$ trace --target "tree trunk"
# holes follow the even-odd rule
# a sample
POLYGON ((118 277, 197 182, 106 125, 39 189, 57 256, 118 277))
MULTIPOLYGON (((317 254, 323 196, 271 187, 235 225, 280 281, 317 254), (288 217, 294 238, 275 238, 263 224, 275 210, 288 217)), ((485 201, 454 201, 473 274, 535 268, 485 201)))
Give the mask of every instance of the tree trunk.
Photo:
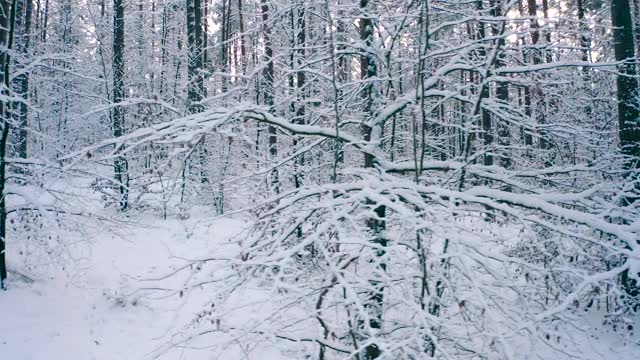
MULTIPOLYGON (((360 58, 360 76, 364 83, 364 90, 362 94, 365 104, 364 112, 365 116, 361 129, 365 142, 369 142, 376 139, 372 139, 373 128, 366 124, 376 116, 375 99, 378 96, 374 79, 377 75, 377 56, 373 53, 374 27, 369 0, 360 0, 361 17, 359 23, 360 40, 364 43, 365 48, 360 58)), ((367 309, 371 312, 368 327, 374 330, 380 330, 382 326, 382 316, 384 296, 384 288, 382 282, 375 276, 371 276, 368 298, 365 304, 367 309)), ((385 205, 380 205, 368 200, 368 205, 374 207, 375 216, 368 219, 367 224, 373 235, 373 242, 378 248, 376 255, 379 260, 386 254, 385 249, 387 242, 383 234, 386 227, 385 218, 386 209, 385 205)), ((364 351, 365 359, 377 359, 382 353, 377 344, 369 344, 364 351)), ((374 168, 374 156, 368 153, 364 155, 364 168, 374 168)), ((387 265, 381 262, 377 266, 380 271, 385 271, 387 265)), ((377 138, 383 134, 376 134, 377 138)), ((361 329, 365 324, 360 324, 361 329)))
POLYGON ((202 66, 203 70, 209 70, 209 56, 207 48, 208 48, 208 31, 209 33, 208 24, 208 0, 204 0, 204 2, 202 5, 202 32, 203 30, 202 39, 202 60, 203 64, 202 66))
MULTIPOLYGON (((114 24, 113 47, 113 101, 115 105, 112 116, 112 121, 113 137, 119 137, 124 135, 125 127, 125 115, 123 107, 119 104, 125 99, 124 74, 124 7, 123 0, 114 0, 114 24)), ((121 210, 126 210, 128 206, 129 181, 128 166, 127 159, 122 155, 118 155, 114 160, 114 175, 119 189, 120 197, 119 201, 121 210)))
POLYGON ((201 73, 203 64, 202 39, 203 41, 202 30, 202 12, 201 0, 187 0, 187 26, 188 48, 188 92, 189 112, 193 114, 201 112, 203 109, 201 102, 204 97, 204 85, 203 78, 201 73))
POLYGON ((636 49, 636 53, 640 55, 640 0, 632 0, 633 8, 633 14, 634 18, 633 23, 634 33, 634 37, 636 49))
MULTIPOLYGON (((531 119, 532 112, 531 103, 531 88, 525 85, 523 90, 519 90, 524 108, 525 114, 527 119, 531 119)), ((521 126, 521 136, 525 146, 527 150, 527 156, 529 153, 529 149, 533 143, 533 139, 531 131, 525 126, 521 126)), ((523 49, 521 53, 522 53, 522 58, 526 61, 529 53, 526 49, 526 35, 520 36, 520 41, 523 49)), ((526 16, 530 12, 523 3, 529 0, 522 0, 519 4, 519 12, 521 16, 526 16)))
POLYGON ((624 155, 628 156, 627 168, 638 167, 638 158, 640 154, 640 126, 636 95, 638 84, 634 77, 636 74, 634 54, 634 42, 630 7, 629 0, 613 0, 611 6, 614 45, 616 61, 625 61, 619 68, 619 73, 617 81, 618 112, 620 145, 624 155))
MULTIPOLYGON (((202 101, 205 95, 203 71, 203 37, 202 14, 202 4, 201 0, 187 0, 187 27, 188 49, 188 93, 189 113, 194 114, 202 112, 204 108, 202 101)), ((204 136, 198 146, 197 152, 200 163, 200 182, 204 184, 209 182, 207 171, 208 155, 204 136)))
MULTIPOLYGON (((0 143, 0 288, 5 288, 5 281, 7 277, 6 256, 6 244, 7 212, 5 198, 5 189, 7 177, 7 171, 5 159, 7 153, 7 149, 9 133, 9 126, 7 110, 9 104, 0 99, 0 121, 1 126, 0 143)), ((11 1, 7 0, 0 0, 0 85, 1 89, 0 94, 6 97, 9 86, 9 79, 8 68, 9 56, 8 54, 11 47, 11 31, 8 30, 13 27, 10 15, 11 5, 11 1)))
MULTIPOLYGON (((548 0, 542 0, 543 15, 545 22, 545 24, 549 24, 549 9, 548 0)), ((551 36, 550 27, 546 27, 548 28, 544 31, 545 41, 547 46, 551 45, 551 36)), ((547 63, 551 63, 553 61, 552 54, 549 50, 545 51, 546 55, 546 61, 547 63)))
MULTIPOLYGON (((540 35, 540 26, 537 17, 537 7, 536 0, 527 0, 529 16, 532 17, 530 26, 531 28, 532 48, 531 56, 533 64, 540 64, 543 62, 542 51, 536 47, 539 45, 540 35)), ((544 124, 546 121, 546 116, 544 106, 542 106, 544 102, 544 95, 542 90, 539 85, 530 86, 528 93, 531 98, 527 101, 531 106, 531 113, 536 124, 544 124)), ((546 149, 549 147, 549 143, 545 138, 545 132, 541 130, 540 135, 539 148, 546 149)))
MULTIPOLYGON (((264 105, 268 106, 270 112, 273 112, 274 100, 273 86, 274 74, 273 49, 273 45, 271 41, 271 35, 270 12, 268 0, 261 0, 261 10, 264 29, 264 39, 265 57, 266 65, 263 72, 263 93, 264 105)), ((268 135, 269 153, 271 158, 275 159, 277 155, 277 142, 276 127, 269 125, 268 128, 268 135)), ((273 170, 271 183, 276 193, 279 193, 279 183, 277 170, 273 170)))
MULTIPOLYGON (((493 165, 494 161, 491 147, 493 144, 493 130, 491 114, 486 108, 482 108, 481 113, 481 119, 483 143, 485 153, 483 157, 483 164, 487 166, 493 165)), ((478 39, 483 42, 486 36, 485 25, 484 21, 478 21, 478 39)), ((480 99, 488 99, 490 95, 490 87, 480 84, 481 90, 480 99)), ((480 14, 483 12, 483 0, 476 0, 476 8, 480 14)), ((487 55, 486 50, 480 48, 481 57, 485 57, 487 55)), ((481 83, 484 79, 480 79, 481 83)))
MULTIPOLYGON (((588 62, 589 60, 590 38, 589 34, 590 30, 587 22, 585 16, 584 0, 577 0, 577 13, 579 22, 580 30, 581 61, 588 62)), ((588 71, 587 67, 583 68, 588 71)))
MULTIPOLYGON (((637 98, 638 84, 635 78, 636 73, 635 66, 634 41, 632 27, 631 10, 629 0, 612 0, 611 9, 615 55, 616 61, 625 62, 618 68, 617 85, 619 132, 619 136, 622 153, 626 156, 625 167, 630 170, 639 168, 640 146, 640 124, 637 98)), ((620 274, 621 281, 632 305, 636 310, 640 305, 637 299, 640 292, 640 286, 634 276, 629 276, 629 268, 620 274)), ((623 205, 629 205, 635 202, 637 198, 629 196, 623 199, 623 205)), ((640 245, 640 240, 635 241, 640 245)))
POLYGON ((221 34, 221 48, 220 59, 221 63, 220 67, 223 74, 221 78, 221 90, 224 94, 227 90, 227 85, 228 81, 227 77, 229 61, 228 56, 228 43, 229 37, 228 30, 229 16, 229 12, 227 9, 227 0, 222 0, 221 16, 222 22, 220 30, 221 34))
POLYGON ((241 60, 240 58, 241 64, 242 74, 245 75, 246 71, 247 62, 246 52, 245 37, 244 30, 245 32, 244 22, 244 18, 242 0, 238 0, 238 8, 240 39, 240 46, 241 60))
MULTIPOLYGON (((510 144, 510 130, 508 122, 502 121, 496 117, 496 123, 498 134, 498 144, 500 148, 499 166, 507 168, 511 167, 511 159, 507 148, 510 144)), ((500 21, 492 24, 492 34, 496 40, 496 46, 500 49, 500 53, 497 57, 495 67, 498 69, 505 65, 505 40, 503 36, 501 36, 502 31, 501 27, 504 26, 504 22, 500 21)), ((497 82, 496 95, 497 100, 506 104, 509 100, 509 87, 506 81, 497 82)), ((491 0, 492 9, 491 10, 491 16, 498 18, 504 16, 503 11, 503 4, 502 0, 491 0)))
POLYGON ((49 0, 45 0, 42 29, 42 43, 46 43, 47 37, 48 18, 49 16, 49 0))
POLYGON ((163 2, 162 16, 161 39, 161 62, 160 69, 159 90, 160 98, 164 100, 163 95, 165 94, 166 70, 165 68, 167 64, 167 48, 168 26, 168 20, 169 16, 168 12, 169 10, 164 0, 163 2))
MULTIPOLYGON (((5 155, 6 155, 9 126, 5 113, 6 103, 0 99, 0 119, 1 123, 0 148, 1 153, 0 156, 0 287, 4 288, 4 283, 7 276, 6 259, 5 255, 6 243, 6 206, 4 194, 6 178, 6 170, 5 155)), ((5 97, 7 93, 5 85, 8 77, 5 71, 6 67, 8 44, 8 30, 10 1, 6 0, 0 0, 0 86, 3 86, 1 93, 5 97)))
MULTIPOLYGON (((293 55, 295 58, 295 64, 292 64, 293 68, 297 69, 296 76, 296 81, 294 109, 294 122, 298 124, 305 124, 305 116, 306 112, 304 87, 306 82, 306 77, 305 73, 302 69, 305 61, 306 31, 305 13, 304 4, 299 4, 296 8, 292 9, 292 17, 295 13, 295 23, 291 22, 294 33, 294 44, 295 52, 293 55)), ((296 159, 294 166, 294 183, 296 188, 301 187, 304 177, 303 168, 305 161, 304 153, 296 159)), ((294 135, 293 142, 294 149, 297 149, 299 138, 294 135)))
MULTIPOLYGON (((21 73, 13 82, 14 91, 22 97, 23 101, 17 102, 13 105, 15 110, 13 114, 14 122, 17 126, 15 137, 16 149, 16 153, 19 158, 27 158, 27 122, 28 108, 26 103, 28 96, 29 79, 26 73, 21 73)), ((16 61, 19 67, 23 67, 23 63, 29 50, 30 34, 31 28, 32 0, 16 0, 16 10, 17 16, 15 26, 18 32, 16 35, 16 51, 22 54, 22 58, 16 61)))

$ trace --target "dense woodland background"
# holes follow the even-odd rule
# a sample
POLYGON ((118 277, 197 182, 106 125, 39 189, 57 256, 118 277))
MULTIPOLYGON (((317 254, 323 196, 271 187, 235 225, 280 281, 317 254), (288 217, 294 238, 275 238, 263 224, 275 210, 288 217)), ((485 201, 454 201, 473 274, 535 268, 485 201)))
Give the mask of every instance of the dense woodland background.
POLYGON ((0 168, 0 279, 6 284, 5 245, 16 268, 38 270, 31 259, 45 257, 62 268, 70 262, 68 234, 82 231, 86 224, 117 228, 142 213, 164 218, 189 219, 195 209, 246 219, 250 225, 236 238, 239 251, 231 257, 207 252, 176 269, 173 275, 190 274, 171 294, 181 297, 186 289, 208 287, 212 300, 193 321, 183 341, 221 330, 214 306, 244 287, 272 289, 274 304, 261 323, 224 329, 225 333, 289 344, 296 359, 451 359, 598 358, 590 346, 589 320, 638 346, 640 255, 640 121, 639 108, 640 0, 631 0, 112 0, 0 0, 0 67, 2 130, 0 168), (52 178, 72 184, 77 191, 63 191, 52 185, 52 178))

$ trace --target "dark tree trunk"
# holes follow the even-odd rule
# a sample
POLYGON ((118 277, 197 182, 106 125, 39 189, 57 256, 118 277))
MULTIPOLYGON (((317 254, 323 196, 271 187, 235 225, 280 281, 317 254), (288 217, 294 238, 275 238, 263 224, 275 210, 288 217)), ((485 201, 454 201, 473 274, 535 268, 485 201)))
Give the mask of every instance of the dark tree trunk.
MULTIPOLYGON (((627 158, 625 164, 626 169, 636 169, 640 167, 640 123, 637 98, 638 84, 635 78, 636 72, 635 66, 634 43, 630 5, 629 0, 612 0, 611 9, 615 55, 616 60, 624 63, 618 67, 617 86, 619 130, 620 145, 622 152, 627 158)), ((640 292, 640 286, 634 276, 629 276, 629 268, 621 273, 621 281, 630 300, 631 305, 637 310, 640 306, 638 296, 640 292)), ((623 205, 629 205, 635 202, 637 198, 629 196, 623 199, 623 205)), ((635 241, 640 245, 640 240, 635 241)))
MULTIPOLYGON (((486 108, 482 108, 481 113, 481 119, 483 143, 486 152, 483 157, 483 164, 489 166, 493 165, 494 161, 491 148, 493 144, 493 130, 491 114, 486 108)), ((486 36, 485 25, 483 21, 479 21, 477 34, 480 41, 484 40, 486 36)), ((480 99, 488 99, 490 95, 490 88, 487 86, 480 85, 481 89, 480 99)), ((476 0, 476 9, 482 14, 484 6, 483 4, 483 0, 476 0)), ((486 51, 483 49, 480 50, 481 57, 486 56, 486 51)))
MULTIPOLYGON (((528 0, 528 12, 530 17, 532 17, 530 27, 532 43, 531 59, 534 64, 540 64, 543 62, 542 51, 537 46, 539 45, 540 37, 540 27, 537 18, 537 7, 536 0, 528 0)), ((536 124, 544 124, 546 121, 546 116, 544 106, 542 106, 544 102, 544 95, 540 86, 534 86, 529 88, 528 93, 530 97, 527 102, 531 105, 531 112, 534 118, 536 124)), ((545 132, 541 130, 540 135, 539 148, 546 149, 550 146, 545 136, 545 132)))
POLYGON ((209 56, 207 48, 208 48, 208 35, 209 31, 207 17, 208 19, 208 11, 209 9, 208 4, 208 0, 204 0, 204 2, 202 5, 202 25, 203 29, 202 40, 202 53, 203 69, 208 71, 210 66, 209 61, 209 56))
MULTIPOLYGON (((268 106, 270 112, 273 112, 274 100, 273 82, 274 78, 273 45, 271 39, 271 35, 270 12, 268 0, 261 0, 261 11, 264 29, 263 37, 264 36, 265 57, 266 65, 263 72, 263 93, 264 105, 268 106)), ((277 140, 276 127, 269 125, 268 130, 268 135, 269 153, 272 159, 277 157, 277 140)), ((272 184, 276 193, 279 193, 278 174, 274 169, 272 181, 272 184)))
MULTIPOLYGON (((590 45, 589 27, 586 21, 585 16, 584 0, 577 0, 577 12, 580 28, 580 36, 581 56, 581 60, 585 62, 589 62, 589 51, 591 44, 590 45)), ((585 67, 585 71, 589 70, 585 67)))
POLYGON ((640 0, 632 0, 634 21, 633 19, 634 36, 636 49, 636 53, 640 55, 640 0))
POLYGON ((46 44, 47 36, 48 19, 49 15, 49 0, 45 0, 42 29, 42 42, 46 44))
MULTIPOLYGON (((531 119, 532 112, 531 105, 531 90, 529 86, 525 86, 523 90, 518 92, 522 95, 522 101, 524 105, 524 109, 527 119, 531 119)), ((521 136, 528 153, 528 149, 533 145, 533 139, 531 131, 527 126, 521 126, 521 136)), ((530 12, 524 4, 524 2, 529 0, 521 0, 519 7, 519 11, 521 16, 526 16, 530 12)), ((529 52, 523 49, 526 47, 526 36, 522 35, 520 39, 521 43, 523 47, 522 54, 523 59, 526 61, 529 52)))
POLYGON ((239 37, 240 42, 241 64, 242 74, 244 75, 246 72, 247 61, 246 52, 245 37, 244 30, 245 32, 244 22, 244 18, 242 0, 238 0, 238 8, 240 39, 239 37))
MULTIPOLYGON (((7 179, 7 171, 5 159, 7 152, 8 139, 9 135, 8 108, 9 104, 0 100, 0 172, 0 288, 5 288, 5 281, 7 277, 6 256, 6 247, 7 211, 4 193, 7 179)), ((12 40, 12 33, 13 23, 11 13, 13 11, 11 1, 7 0, 0 0, 0 85, 2 88, 0 94, 6 97, 9 84, 8 63, 12 40)))
POLYGON ((227 0, 222 0, 221 17, 222 21, 221 30, 221 51, 220 56, 221 66, 221 72, 224 74, 221 79, 221 90, 224 94, 227 90, 227 85, 228 81, 227 76, 229 64, 229 60, 228 41, 230 37, 228 32, 229 28, 229 16, 230 12, 227 8, 227 0))
MULTIPOLYGON (((502 121, 496 117, 496 123, 498 134, 498 144, 501 148, 500 153, 499 164, 501 167, 508 168, 511 166, 511 159, 507 148, 510 144, 510 131, 508 122, 502 121)), ((499 54, 496 60, 495 67, 498 68, 505 66, 505 53, 504 49, 505 45, 505 40, 503 36, 501 36, 502 31, 501 27, 505 25, 502 21, 492 24, 492 34, 496 40, 498 49, 501 49, 499 54)), ((506 81, 497 82, 496 95, 497 100, 506 104, 509 100, 509 87, 506 81)), ((504 16, 503 9, 502 0, 491 0, 491 16, 498 18, 504 16)))
POLYGON ((188 48, 188 92, 189 112, 193 114, 201 112, 203 109, 201 102, 204 97, 204 83, 202 74, 203 60, 202 43, 203 45, 202 22, 202 11, 201 0, 187 0, 187 26, 188 48))
MULTIPOLYGON (((203 27, 202 22, 203 18, 202 13, 203 8, 201 0, 187 0, 187 27, 188 49, 188 93, 189 113, 194 114, 202 112, 204 109, 202 102, 205 96, 204 78, 203 69, 204 54, 203 49, 203 27)), ((197 152, 200 164, 200 183, 209 183, 209 177, 207 171, 208 156, 205 139, 204 137, 198 145, 197 152)))
MULTIPOLYGON (((302 69, 305 60, 306 32, 306 25, 304 4, 299 4, 296 8, 292 9, 292 17, 295 13, 295 23, 292 22, 292 27, 295 35, 294 38, 295 57, 296 63, 291 65, 297 69, 296 76, 296 92, 295 96, 296 100, 294 104, 294 122, 300 124, 305 124, 305 116, 306 112, 304 87, 306 82, 306 77, 305 73, 302 69)), ((304 176, 303 171, 305 160, 304 153, 297 158, 295 163, 294 180, 295 187, 299 188, 302 184, 304 176)), ((299 141, 298 137, 294 137, 293 141, 293 145, 296 150, 299 141)))
POLYGON ((169 11, 167 6, 163 3, 162 17, 161 38, 161 61, 160 70, 159 89, 160 97, 162 98, 165 92, 166 74, 167 56, 167 47, 168 27, 168 23, 169 11))
MULTIPOLYGON (((375 100, 377 96, 375 83, 378 69, 376 56, 373 52, 374 26, 372 15, 372 11, 369 0, 360 0, 361 17, 359 23, 360 40, 364 43, 365 48, 360 58, 360 76, 364 83, 364 89, 362 94, 365 105, 364 112, 365 116, 361 129, 365 142, 372 141, 372 128, 367 123, 376 116, 375 100)), ((368 219, 367 224, 373 235, 373 241, 377 248, 376 255, 380 262, 377 267, 379 271, 385 271, 387 265, 381 262, 381 258, 385 255, 387 242, 383 234, 386 227, 385 218, 386 209, 385 205, 379 205, 369 200, 366 204, 374 208, 375 215, 368 219)), ((384 286, 375 276, 371 276, 368 298, 365 304, 367 308, 371 313, 368 328, 378 330, 382 328, 382 316, 384 297, 384 286)), ((377 344, 369 344, 364 351, 364 356, 367 360, 379 358, 382 352, 377 344)), ((374 168, 374 156, 368 153, 364 155, 364 168, 374 168)), ((364 328, 364 324, 360 324, 360 328, 364 328)))
MULTIPOLYGON (((545 20, 545 23, 550 23, 548 22, 549 16, 549 9, 548 0, 542 0, 543 16, 545 20)), ((547 28, 544 32, 545 41, 547 46, 552 44, 551 43, 551 34, 550 29, 548 26, 547 28)), ((553 61, 551 52, 547 50, 546 52, 545 50, 546 56, 546 62, 549 63, 553 61)))
MULTIPOLYGON (((18 157, 23 158, 27 158, 27 130, 28 122, 27 124, 28 108, 26 102, 28 98, 29 79, 26 73, 22 73, 14 79, 13 89, 22 97, 23 101, 15 103, 13 117, 17 125, 15 141, 16 143, 16 152, 18 157)), ((16 51, 22 54, 22 58, 16 61, 19 67, 22 67, 29 50, 30 40, 32 9, 32 0, 16 0, 16 21, 15 26, 17 30, 16 37, 16 51)))
MULTIPOLYGON (((124 7, 123 0, 114 0, 114 23, 113 46, 113 103, 116 104, 113 110, 112 117, 112 128, 114 137, 119 137, 124 135, 125 127, 125 115, 123 107, 119 104, 125 99, 124 74, 124 7)), ((114 160, 114 175, 119 189, 120 197, 119 201, 121 210, 126 210, 128 206, 128 188, 129 184, 128 165, 127 159, 123 155, 118 155, 114 160)))
MULTIPOLYGON (((360 0, 360 7, 363 12, 363 17, 359 19, 360 34, 360 38, 364 43, 366 48, 360 58, 360 77, 364 80, 377 77, 377 67, 375 54, 370 53, 374 35, 373 24, 373 20, 366 15, 369 10, 369 0, 360 0)), ((374 92, 375 90, 374 82, 370 80, 364 82, 363 96, 365 104, 364 112, 367 117, 365 123, 374 115, 375 110, 373 105, 375 96, 374 92)), ((372 128, 364 123, 361 128, 365 141, 371 141, 372 128)), ((365 154, 364 159, 366 168, 372 168, 374 165, 374 157, 370 154, 365 154)))
POLYGON ((638 158, 640 155, 640 125, 638 117, 639 115, 637 104, 636 93, 638 89, 638 83, 634 77, 636 74, 634 54, 634 42, 632 26, 631 11, 629 0, 613 0, 611 6, 614 45, 616 61, 624 61, 625 63, 619 67, 619 73, 617 81, 619 133, 620 143, 623 154, 629 157, 627 164, 628 167, 638 166, 638 158))

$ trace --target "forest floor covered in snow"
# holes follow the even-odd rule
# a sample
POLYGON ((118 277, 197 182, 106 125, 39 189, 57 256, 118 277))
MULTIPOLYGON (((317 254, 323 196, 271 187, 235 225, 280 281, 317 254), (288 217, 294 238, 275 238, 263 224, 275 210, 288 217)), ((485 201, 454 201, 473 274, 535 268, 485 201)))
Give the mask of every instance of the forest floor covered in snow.
MULTIPOLYGON (((189 260, 208 256, 231 256, 238 248, 233 235, 241 232, 247 225, 243 220, 223 218, 211 221, 211 214, 195 211, 189 220, 170 219, 166 220, 150 216, 129 219, 130 225, 105 230, 98 227, 85 231, 83 241, 76 243, 74 250, 82 254, 71 266, 44 274, 25 274, 20 266, 12 266, 8 290, 0 294, 0 306, 3 315, 0 324, 0 358, 14 360, 136 360, 155 359, 176 360, 222 359, 226 360, 245 359, 278 360, 288 358, 276 346, 250 344, 216 333, 185 344, 179 340, 190 336, 185 327, 202 309, 203 304, 211 301, 206 290, 179 297, 171 290, 179 289, 186 274, 170 275, 189 260)), ((628 343, 624 344, 595 324, 591 329, 595 343, 590 345, 598 350, 604 359, 636 359, 640 354, 640 349, 628 343)), ((268 300, 269 293, 256 289, 249 289, 257 298, 234 299, 236 310, 230 317, 232 322, 258 321, 254 316, 268 300)), ((229 326, 229 321, 225 324, 213 324, 217 328, 229 326)), ((544 353, 537 358, 545 359, 544 353)))
POLYGON ((240 220, 222 219, 204 224, 201 218, 195 217, 185 221, 173 219, 165 220, 151 218, 135 219, 139 226, 121 227, 117 232, 96 230, 85 243, 85 258, 70 269, 42 276, 25 277, 15 271, 10 274, 9 289, 0 295, 0 306, 3 315, 0 324, 0 358, 15 360, 53 360, 70 359, 79 360, 170 359, 234 359, 234 349, 191 349, 179 346, 168 346, 172 335, 200 309, 183 301, 177 301, 175 296, 163 298, 161 286, 179 286, 179 279, 172 277, 160 280, 154 279, 170 273, 176 267, 184 263, 184 259, 201 256, 221 247, 223 242, 244 226, 240 220))

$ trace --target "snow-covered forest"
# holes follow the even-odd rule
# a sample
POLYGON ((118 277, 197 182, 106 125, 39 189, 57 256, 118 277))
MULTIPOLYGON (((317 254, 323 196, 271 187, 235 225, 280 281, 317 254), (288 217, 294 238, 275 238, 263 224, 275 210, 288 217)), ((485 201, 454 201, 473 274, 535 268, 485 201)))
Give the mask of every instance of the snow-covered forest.
POLYGON ((11 360, 258 359, 262 360, 573 359, 640 359, 640 0, 0 0, 0 358, 11 360))

